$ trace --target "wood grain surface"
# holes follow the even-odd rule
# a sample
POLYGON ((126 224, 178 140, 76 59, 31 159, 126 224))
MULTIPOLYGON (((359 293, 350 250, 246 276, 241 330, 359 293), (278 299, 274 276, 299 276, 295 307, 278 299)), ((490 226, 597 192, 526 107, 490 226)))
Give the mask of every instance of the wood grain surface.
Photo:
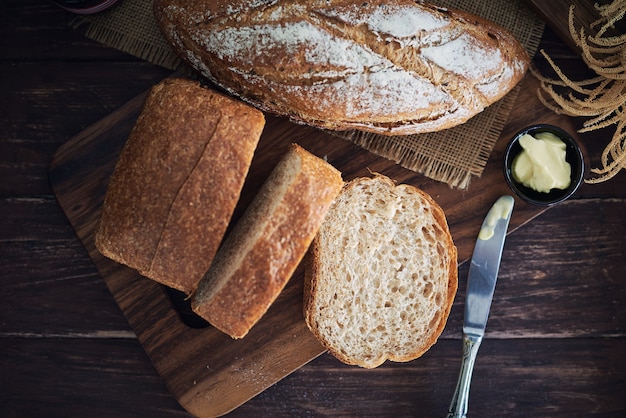
MULTIPOLYGON (((189 417, 156 369, 56 199, 49 180, 49 165, 60 146, 98 124, 170 73, 162 69, 86 39, 67 24, 73 17, 45 0, 6 0, 0 4, 0 141, 0 278, 3 290, 0 303, 0 417, 189 417)), ((626 348, 625 237, 626 173, 620 173, 614 180, 598 185, 584 185, 573 199, 548 210, 520 225, 507 238, 494 305, 474 373, 470 401, 470 416, 491 417, 622 417, 626 415, 626 363, 622 357, 626 348)), ((467 262, 460 263, 460 288, 442 339, 423 357, 407 364, 386 364, 372 371, 343 365, 327 354, 322 354, 234 410, 229 416, 289 417, 300 416, 403 416, 436 417, 445 415, 456 382, 461 352, 460 338, 467 262)), ((540 45, 572 73, 585 72, 579 58, 549 29, 540 45)), ((400 179, 429 188, 428 182, 358 149, 345 164, 383 169, 400 179)), ((474 193, 488 186, 475 182, 468 191, 441 195, 448 206, 456 208, 450 218, 461 224, 465 210, 478 205, 474 193)), ((596 166, 610 131, 579 135, 588 152, 589 166, 596 166)), ((505 128, 510 133, 523 124, 551 118, 541 107, 515 109, 518 122, 505 128)), ((489 170, 499 171, 498 150, 506 139, 504 134, 489 162, 489 170)), ((530 83, 519 95, 535 94, 530 83)), ((572 118, 570 125, 579 126, 582 121, 572 118)))
MULTIPOLYGON (((93 246, 93 234, 108 181, 120 151, 133 126, 145 97, 140 95, 113 113, 72 138, 56 153, 50 169, 51 182, 59 202, 159 373, 175 396, 184 407, 197 416, 224 415, 324 352, 322 347, 308 330, 302 318, 302 271, 298 270, 279 298, 264 317, 243 340, 233 340, 212 327, 192 329, 182 321, 165 289, 130 270, 101 256, 93 246)), ((504 181, 502 162, 503 148, 516 131, 531 123, 544 122, 558 125, 573 133, 575 129, 569 118, 545 112, 531 121, 527 117, 542 106, 534 94, 520 94, 513 113, 482 176, 473 182, 468 192, 463 193, 445 184, 421 177, 386 160, 358 148, 348 142, 316 129, 293 124, 283 119, 270 116, 256 151, 235 217, 245 208, 271 170, 292 142, 327 160, 343 173, 344 180, 370 175, 370 171, 386 174, 399 183, 411 183, 428 192, 444 208, 461 263, 469 258, 481 223, 490 206, 500 195, 511 193, 504 181)), ((546 208, 524 204, 518 199, 509 230, 514 230, 542 212, 546 208)), ((534 92, 537 81, 529 75, 520 87, 523 92, 534 92)))

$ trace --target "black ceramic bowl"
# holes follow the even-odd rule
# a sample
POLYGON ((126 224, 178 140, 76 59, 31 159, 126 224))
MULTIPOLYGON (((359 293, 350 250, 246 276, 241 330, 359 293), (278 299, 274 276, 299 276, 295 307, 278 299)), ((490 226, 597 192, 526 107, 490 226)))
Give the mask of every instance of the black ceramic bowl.
POLYGON ((571 135, 559 127, 547 124, 538 124, 526 128, 517 133, 511 140, 506 148, 504 156, 504 173, 506 181, 512 190, 522 199, 532 204, 546 206, 550 206, 563 201, 570 197, 578 188, 582 182, 585 170, 584 163, 584 158, 581 149, 571 135), (571 181, 569 187, 563 190, 557 189, 553 189, 549 192, 545 193, 536 191, 521 184, 515 181, 512 175, 512 163, 514 159, 522 150, 519 140, 524 134, 528 134, 533 135, 541 132, 549 132, 560 138, 566 145, 566 160, 571 166, 571 181))

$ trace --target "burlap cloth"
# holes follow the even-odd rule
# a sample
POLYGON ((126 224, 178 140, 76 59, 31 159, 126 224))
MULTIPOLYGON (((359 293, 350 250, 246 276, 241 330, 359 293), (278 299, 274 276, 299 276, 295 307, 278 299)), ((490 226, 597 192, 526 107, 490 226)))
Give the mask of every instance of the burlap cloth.
MULTIPOLYGON (((504 98, 464 124, 441 132, 416 135, 391 137, 355 131, 333 133, 376 154, 396 162, 404 167, 451 186, 463 189, 467 188, 473 176, 480 176, 513 106, 518 92, 517 87, 504 98)), ((86 36, 97 41, 175 71, 189 71, 159 33, 152 12, 152 0, 123 0, 119 4, 100 14, 77 18, 73 23, 75 27, 86 28, 86 36)), ((527 6, 523 0, 431 0, 441 6, 460 9, 483 17, 497 23, 510 30, 533 57, 544 29, 544 24, 527 6)))

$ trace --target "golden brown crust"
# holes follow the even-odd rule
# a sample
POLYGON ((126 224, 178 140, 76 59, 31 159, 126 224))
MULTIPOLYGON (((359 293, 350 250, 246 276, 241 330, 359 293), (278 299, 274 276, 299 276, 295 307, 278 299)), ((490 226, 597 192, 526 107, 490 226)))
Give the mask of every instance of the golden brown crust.
POLYGON ((426 343, 423 349, 399 361, 408 361, 421 356, 434 344, 443 331, 447 322, 448 317, 455 298, 458 287, 458 262, 457 249, 452 239, 445 214, 443 210, 434 200, 431 196, 420 189, 414 188, 425 199, 430 202, 432 212, 437 220, 440 227, 444 232, 440 237, 444 242, 444 246, 449 253, 448 274, 448 283, 447 287, 448 291, 442 312, 441 311, 440 319, 435 329, 433 329, 431 337, 426 343))
POLYGON ((143 275, 186 293, 191 293, 208 268, 224 234, 237 201, 254 152, 265 123, 263 113, 244 104, 200 86, 198 82, 182 79, 166 79, 151 89, 137 122, 121 154, 109 184, 95 238, 96 246, 103 255, 137 270, 143 275))
POLYGON ((329 2, 320 0, 242 2, 203 0, 156 0, 155 15, 163 33, 181 57, 202 74, 231 93, 264 110, 288 117, 294 121, 335 130, 358 129, 382 134, 401 135, 429 132, 450 128, 464 122, 505 95, 522 79, 529 62, 529 56, 519 42, 505 29, 482 18, 460 11, 442 8, 431 4, 406 0, 375 1, 338 0, 329 2))
POLYGON ((297 145, 293 145, 272 173, 220 249, 211 268, 199 285, 192 299, 192 309, 217 328, 235 338, 242 338, 263 315, 282 290, 305 254, 329 207, 343 185, 340 172, 323 160, 309 153, 297 145))

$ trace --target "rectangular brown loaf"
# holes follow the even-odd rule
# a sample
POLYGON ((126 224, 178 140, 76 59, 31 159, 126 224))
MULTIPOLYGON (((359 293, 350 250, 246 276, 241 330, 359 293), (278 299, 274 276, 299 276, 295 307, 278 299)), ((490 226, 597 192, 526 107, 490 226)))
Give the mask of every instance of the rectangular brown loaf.
POLYGON ((376 0, 364 2, 359 0, 263 0, 251 2, 246 0, 155 0, 155 15, 163 33, 183 59, 210 80, 259 108, 288 117, 295 121, 337 130, 360 129, 384 134, 401 135, 436 131, 452 127, 464 122, 501 98, 521 80, 528 66, 529 58, 524 48, 508 31, 492 22, 461 11, 443 8, 426 2, 407 0, 376 0))
POLYGON ((264 314, 285 286, 306 252, 332 202, 343 186, 341 175, 333 166, 294 144, 273 170, 251 204, 233 229, 216 255, 207 275, 203 278, 192 298, 192 309, 217 328, 235 338, 242 338, 264 314))
POLYGON ((167 79, 152 88, 135 125, 123 149, 109 183, 95 237, 96 246, 103 255, 137 270, 143 275, 183 292, 191 293, 208 268, 220 244, 236 205, 265 121, 263 114, 257 110, 216 92, 200 86, 198 82, 182 79, 167 79))

